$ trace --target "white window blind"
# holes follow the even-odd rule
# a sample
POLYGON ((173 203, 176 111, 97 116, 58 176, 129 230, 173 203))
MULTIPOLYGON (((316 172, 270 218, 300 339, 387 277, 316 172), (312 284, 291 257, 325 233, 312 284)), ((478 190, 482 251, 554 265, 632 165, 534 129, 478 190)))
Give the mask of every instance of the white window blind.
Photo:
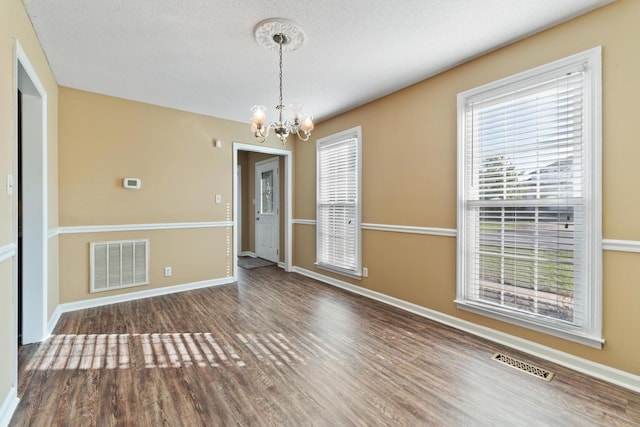
POLYGON ((317 266, 353 276, 361 276, 360 235, 360 127, 342 133, 318 140, 317 147, 317 266))
POLYGON ((599 74, 599 59, 593 50, 461 95, 458 100, 460 120, 459 150, 462 160, 459 165, 459 198, 458 307, 479 312, 596 346, 601 345, 601 298, 599 269, 600 209, 595 203, 599 173, 599 145, 594 130, 596 103, 594 81, 599 74))

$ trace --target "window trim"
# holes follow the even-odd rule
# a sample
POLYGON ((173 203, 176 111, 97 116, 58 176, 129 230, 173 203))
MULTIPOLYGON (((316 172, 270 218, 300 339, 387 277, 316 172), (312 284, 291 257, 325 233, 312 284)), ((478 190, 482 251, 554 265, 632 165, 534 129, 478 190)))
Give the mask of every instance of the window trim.
POLYGON ((316 145, 316 260, 315 264, 318 268, 336 273, 356 279, 362 279, 362 173, 362 132, 361 125, 329 136, 317 140, 316 145), (319 195, 320 187, 319 183, 320 157, 318 154, 321 146, 329 144, 337 143, 354 138, 356 139, 356 164, 357 174, 356 215, 356 257, 356 268, 352 270, 345 269, 340 267, 319 262, 320 245, 320 239, 317 237, 320 229, 320 212, 319 195))
POLYGON ((601 149, 602 143, 602 76, 601 53, 602 48, 599 46, 458 94, 457 101, 457 145, 458 153, 457 176, 458 180, 457 197, 457 262, 456 297, 455 302, 458 308, 467 311, 595 348, 601 349, 604 343, 602 336, 602 309, 603 305, 602 284, 602 175, 601 149), (492 308, 466 299, 465 270, 466 231, 465 216, 465 166, 466 162, 465 119, 465 103, 467 99, 487 93, 492 95, 503 92, 517 84, 521 87, 529 85, 543 74, 586 63, 589 76, 585 81, 584 90, 585 105, 588 110, 584 115, 585 165, 590 172, 586 176, 585 188, 587 193, 585 200, 589 221, 585 238, 586 253, 589 258, 585 283, 585 319, 582 327, 561 327, 542 322, 538 319, 506 309, 492 308))

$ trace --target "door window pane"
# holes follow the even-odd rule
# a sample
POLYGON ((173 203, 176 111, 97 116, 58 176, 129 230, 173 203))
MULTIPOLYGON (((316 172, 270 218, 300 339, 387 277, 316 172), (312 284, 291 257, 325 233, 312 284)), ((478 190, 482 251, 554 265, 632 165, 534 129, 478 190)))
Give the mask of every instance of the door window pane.
POLYGON ((273 214, 273 169, 268 171, 262 172, 261 177, 261 197, 260 214, 273 214))

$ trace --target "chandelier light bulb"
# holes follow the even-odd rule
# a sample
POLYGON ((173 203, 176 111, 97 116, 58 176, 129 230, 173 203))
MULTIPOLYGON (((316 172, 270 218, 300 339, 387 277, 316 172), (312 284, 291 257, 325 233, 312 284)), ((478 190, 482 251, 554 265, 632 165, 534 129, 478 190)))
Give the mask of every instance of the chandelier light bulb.
POLYGON ((302 122, 300 127, 302 131, 306 134, 308 134, 314 129, 314 125, 312 120, 312 116, 307 116, 302 122))
POLYGON ((252 123, 258 125, 258 128, 262 127, 267 121, 266 112, 266 108, 263 106, 256 106, 258 105, 251 107, 252 115, 252 123))
POLYGON ((291 111, 290 120, 291 118, 292 123, 300 123, 303 117, 302 108, 302 106, 298 105, 290 105, 289 108, 291 111))

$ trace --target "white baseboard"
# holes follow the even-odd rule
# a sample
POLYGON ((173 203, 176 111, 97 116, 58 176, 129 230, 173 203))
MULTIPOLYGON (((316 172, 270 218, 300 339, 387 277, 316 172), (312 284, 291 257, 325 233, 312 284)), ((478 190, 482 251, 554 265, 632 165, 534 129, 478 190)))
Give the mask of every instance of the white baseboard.
MULTIPOLYGON (((224 278, 213 279, 196 282, 153 289, 105 297, 91 299, 61 304, 56 311, 60 311, 58 317, 63 313, 112 304, 130 301, 157 296, 170 294, 192 290, 208 287, 222 285, 232 283, 235 281, 233 277, 222 277, 224 278)), ((50 331, 55 327, 55 323, 52 323, 55 316, 55 313, 49 325, 50 331)))
POLYGON ((241 256, 248 256, 253 258, 257 258, 257 257, 256 253, 249 251, 243 251, 238 255, 241 256))
POLYGON ((47 337, 51 335, 61 316, 63 312, 61 306, 62 305, 58 305, 55 310, 48 323, 47 332, 48 332, 47 337))
POLYGON ((381 302, 404 310, 449 326, 532 355, 582 373, 620 386, 635 392, 640 392, 640 376, 636 375, 582 358, 536 343, 479 325, 393 297, 320 274, 316 272, 299 267, 294 267, 293 271, 303 275, 343 289, 381 302))
POLYGON ((16 388, 12 387, 4 400, 0 406, 0 427, 7 427, 18 405, 19 401, 16 388))

